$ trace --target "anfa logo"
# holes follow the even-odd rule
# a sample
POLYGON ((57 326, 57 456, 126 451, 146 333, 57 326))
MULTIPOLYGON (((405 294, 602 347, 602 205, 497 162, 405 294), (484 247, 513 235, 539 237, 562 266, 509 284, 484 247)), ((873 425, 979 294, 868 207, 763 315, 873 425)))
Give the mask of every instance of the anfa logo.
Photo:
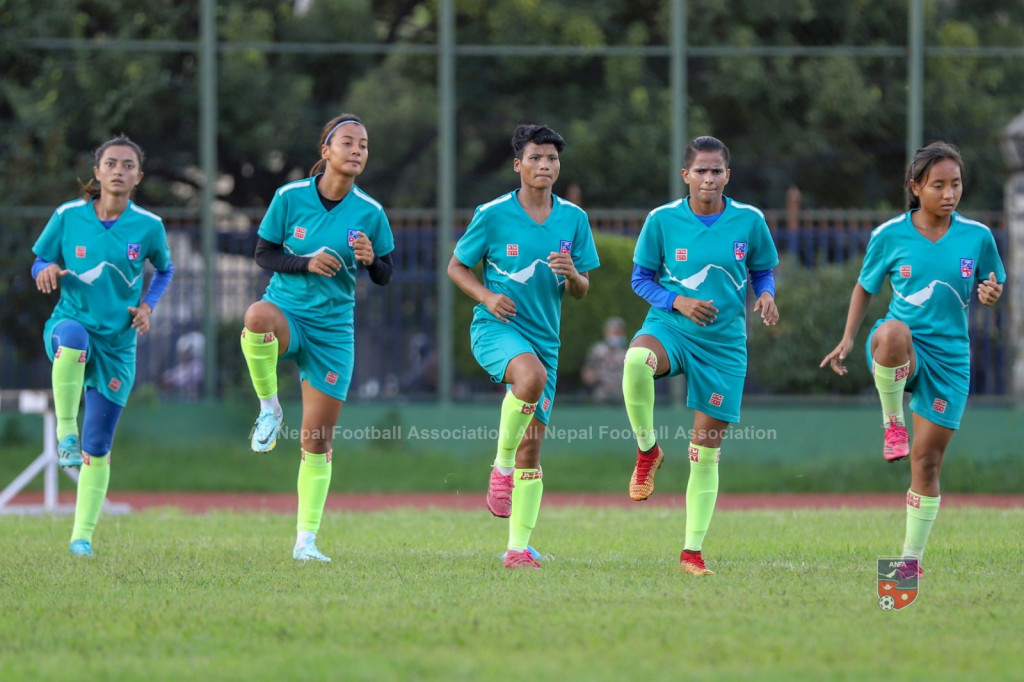
POLYGON ((919 590, 919 577, 920 573, 918 560, 911 558, 879 558, 877 562, 877 591, 879 607, 884 611, 899 610, 908 606, 915 600, 919 590))
POLYGON ((127 256, 130 261, 134 261, 138 259, 140 255, 141 251, 141 243, 127 243, 127 256))
POLYGON ((329 371, 326 375, 325 379, 328 384, 335 385, 337 383, 339 376, 335 371, 329 371))
POLYGON ((294 229, 294 236, 296 239, 303 240, 306 235, 306 228, 297 225, 294 229))
POLYGON ((108 387, 111 391, 118 392, 122 384, 120 380, 116 378, 112 378, 108 383, 108 387))
POLYGON ((912 269, 910 265, 901 265, 899 271, 901 278, 910 278, 911 276, 912 269))
POLYGON ((714 406, 719 407, 721 406, 724 400, 724 395, 717 393, 713 393, 709 399, 709 403, 714 406))
POLYGON ((519 254, 519 248, 518 244, 506 244, 506 255, 510 257, 517 257, 519 254))
POLYGON ((960 266, 961 276, 966 279, 972 277, 974 273, 975 263, 975 259, 965 258, 960 258, 960 266))
POLYGON ((687 261, 688 257, 688 249, 684 248, 676 248, 675 251, 675 261, 687 261))
POLYGON ((534 414, 536 410, 537 406, 536 404, 524 404, 521 409, 521 414, 534 414))
POLYGON ((734 250, 734 256, 736 261, 742 261, 744 260, 748 250, 748 242, 736 241, 733 248, 734 250))
POLYGON ((697 447, 691 446, 688 449, 689 460, 693 462, 699 462, 699 450, 697 447))
POLYGON ((569 240, 560 240, 560 245, 559 249, 560 253, 565 254, 571 254, 573 243, 573 241, 569 240))
POLYGON ((348 245, 350 247, 354 246, 354 242, 358 239, 360 235, 358 230, 354 229, 348 229, 347 235, 348 245))
POLYGON ((86 258, 86 246, 75 246, 75 254, 76 258, 86 258))
POLYGON ((936 412, 941 413, 945 412, 948 404, 947 401, 943 400, 937 397, 933 402, 932 409, 936 412))

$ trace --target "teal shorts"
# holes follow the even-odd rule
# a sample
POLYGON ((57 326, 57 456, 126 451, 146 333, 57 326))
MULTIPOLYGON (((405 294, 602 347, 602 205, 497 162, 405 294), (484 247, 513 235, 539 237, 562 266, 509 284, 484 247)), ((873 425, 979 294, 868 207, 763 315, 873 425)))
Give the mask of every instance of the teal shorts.
POLYGON ((354 366, 354 340, 353 329, 349 328, 338 331, 328 331, 315 328, 303 323, 288 312, 278 306, 288 323, 290 335, 288 348, 280 359, 285 360, 295 359, 300 372, 300 379, 306 381, 314 388, 331 397, 342 401, 346 401, 354 366))
MULTIPOLYGON (((89 350, 87 356, 84 383, 86 389, 93 388, 110 401, 122 407, 126 405, 136 378, 136 342, 118 347, 107 338, 88 330, 89 336, 89 350)), ((54 350, 51 344, 51 339, 54 327, 66 318, 51 317, 44 326, 43 338, 45 350, 50 361, 54 361, 54 350)), ((132 329, 132 335, 127 337, 137 341, 137 334, 132 329)))
POLYGON ((548 425, 555 398, 557 378, 557 355, 553 360, 540 353, 521 333, 504 323, 492 322, 473 323, 470 331, 472 352, 479 365, 488 373, 492 382, 502 383, 509 363, 516 356, 526 353, 535 354, 547 371, 547 381, 534 416, 543 424, 548 425))
POLYGON ((745 377, 726 372, 698 358, 688 346, 687 340, 681 333, 669 326, 656 321, 647 321, 633 338, 645 335, 653 336, 661 343, 665 350, 670 363, 669 373, 657 378, 685 374, 687 383, 687 407, 704 413, 716 419, 730 423, 739 423, 745 377))
MULTIPOLYGON (((969 387, 966 383, 958 387, 950 385, 946 379, 937 371, 939 364, 917 341, 912 339, 916 362, 914 374, 907 379, 905 390, 911 393, 910 408, 912 412, 938 425, 954 430, 958 430, 967 402, 969 387)), ((885 319, 877 321, 869 335, 865 346, 868 368, 872 372, 871 340, 877 328, 885 319)))

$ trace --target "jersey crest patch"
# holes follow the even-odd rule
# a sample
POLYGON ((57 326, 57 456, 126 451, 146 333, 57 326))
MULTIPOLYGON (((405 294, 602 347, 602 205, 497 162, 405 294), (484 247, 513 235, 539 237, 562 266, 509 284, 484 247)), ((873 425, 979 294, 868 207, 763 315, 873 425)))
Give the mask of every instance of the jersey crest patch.
POLYGON ((736 261, 743 261, 747 255, 748 247, 748 242, 736 241, 734 244, 734 256, 736 261))
POLYGON ((975 260, 968 258, 960 258, 960 266, 961 276, 966 279, 973 277, 975 266, 975 260))
POLYGON ((130 261, 134 261, 138 259, 140 255, 141 251, 141 243, 127 243, 127 256, 130 261))
POLYGON ((571 254, 573 243, 573 241, 569 240, 560 240, 559 252, 563 254, 571 254))
POLYGON ((347 233, 348 246, 351 247, 353 246, 355 241, 359 238, 359 231, 354 229, 349 229, 347 233))

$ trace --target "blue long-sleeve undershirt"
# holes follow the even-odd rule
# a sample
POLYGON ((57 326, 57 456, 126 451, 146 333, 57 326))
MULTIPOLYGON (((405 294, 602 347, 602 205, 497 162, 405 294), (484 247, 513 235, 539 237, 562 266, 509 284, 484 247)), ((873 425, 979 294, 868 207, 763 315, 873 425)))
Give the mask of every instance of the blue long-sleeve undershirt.
MULTIPOLYGON (((166 270, 155 272, 148 289, 142 301, 148 304, 150 308, 155 310, 156 305, 167 289, 173 277, 174 270, 173 263, 169 262, 166 270)), ((41 257, 37 256, 32 266, 31 273, 34 280, 43 269, 55 263, 43 260, 41 257)))
MULTIPOLYGON (((631 281, 633 290, 653 307, 667 311, 673 310, 673 304, 677 294, 660 285, 656 278, 657 272, 634 263, 631 281)), ((767 290, 774 298, 775 292, 775 285, 773 271, 769 270, 751 271, 750 276, 751 285, 757 298, 767 290)))

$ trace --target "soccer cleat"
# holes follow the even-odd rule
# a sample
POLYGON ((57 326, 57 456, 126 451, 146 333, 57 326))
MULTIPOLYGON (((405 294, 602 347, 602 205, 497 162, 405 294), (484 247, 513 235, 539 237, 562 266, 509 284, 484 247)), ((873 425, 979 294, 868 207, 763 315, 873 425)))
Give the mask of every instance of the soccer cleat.
POLYGON ((508 569, 523 568, 532 568, 537 569, 542 568, 540 564, 531 552, 529 548, 522 550, 508 550, 503 556, 503 566, 508 569))
MULTIPOLYGON (((539 563, 544 556, 531 546, 527 546, 526 551, 539 563)), ((501 557, 503 561, 511 550, 507 550, 501 557)))
POLYGON ((897 570, 897 576, 899 581, 903 581, 914 577, 921 578, 923 574, 923 570, 918 559, 909 558, 904 560, 906 564, 898 569, 897 570))
POLYGON ((693 551, 684 549, 680 556, 680 569, 685 572, 695 576, 710 575, 715 573, 706 567, 700 551, 693 551))
POLYGON ((275 447, 283 422, 283 412, 276 412, 271 408, 263 408, 260 412, 255 424, 252 435, 251 447, 254 452, 269 452, 275 447))
POLYGON ((69 546, 69 552, 71 555, 87 557, 93 557, 94 555, 90 541, 83 539, 78 539, 71 542, 69 546))
POLYGON ((316 561, 324 563, 330 563, 332 559, 322 553, 316 546, 314 541, 310 540, 304 546, 293 549, 293 559, 300 561, 316 561))
POLYGON ((637 461, 629 485, 629 495, 635 501, 644 501, 654 492, 654 480, 655 474, 662 464, 664 454, 659 446, 655 445, 654 449, 649 454, 645 455, 638 448, 637 455, 637 461))
POLYGON ((81 467, 83 463, 82 452, 78 435, 68 435, 63 438, 58 445, 58 455, 59 463, 60 467, 73 468, 81 467))
POLYGON ((908 432, 905 426, 898 424, 894 417, 885 430, 883 456, 886 461, 890 462, 894 462, 907 459, 910 453, 909 438, 908 432))
POLYGON ((511 499, 514 483, 513 474, 503 475, 495 465, 491 471, 486 499, 486 507, 495 517, 508 518, 511 514, 511 499))

